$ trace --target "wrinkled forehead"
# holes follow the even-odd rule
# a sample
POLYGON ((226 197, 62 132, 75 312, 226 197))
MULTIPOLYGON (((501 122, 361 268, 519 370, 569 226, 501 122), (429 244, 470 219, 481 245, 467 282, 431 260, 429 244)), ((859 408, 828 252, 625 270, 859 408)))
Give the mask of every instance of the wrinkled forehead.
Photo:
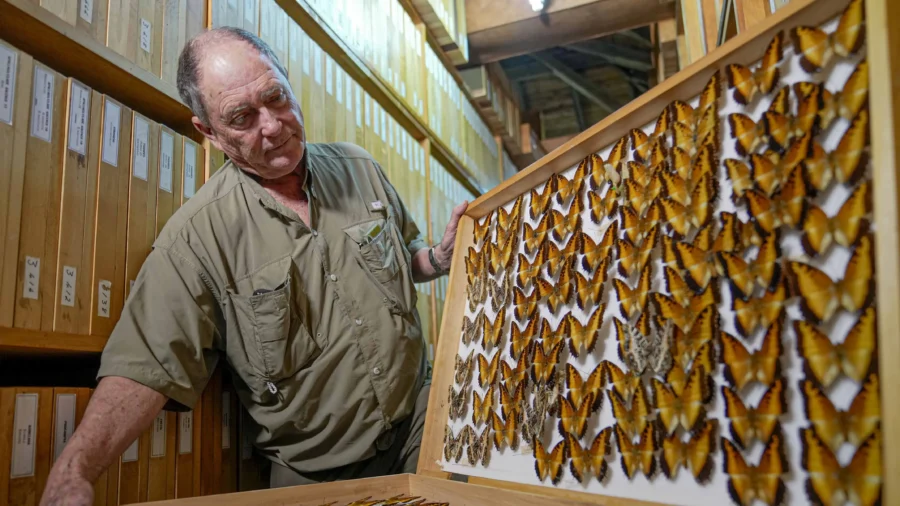
POLYGON ((212 98, 225 91, 244 87, 268 75, 275 79, 280 79, 280 72, 274 63, 248 43, 241 41, 225 40, 218 43, 205 43, 201 53, 200 74, 199 85, 207 97, 212 98))

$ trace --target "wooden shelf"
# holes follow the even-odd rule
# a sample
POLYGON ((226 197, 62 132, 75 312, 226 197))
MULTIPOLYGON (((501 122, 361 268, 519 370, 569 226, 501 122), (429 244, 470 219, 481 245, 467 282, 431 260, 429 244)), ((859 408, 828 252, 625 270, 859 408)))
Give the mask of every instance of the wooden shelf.
POLYGON ((76 355, 99 354, 106 345, 107 337, 80 335, 63 333, 0 327, 0 355, 7 354, 17 354, 49 356, 54 355, 76 355))
POLYGON ((193 138, 196 134, 190 120, 192 116, 189 110, 180 100, 175 86, 144 70, 96 40, 87 32, 69 24, 32 0, 0 0, 0 38, 28 53, 37 60, 66 75, 76 79, 96 90, 108 95, 151 118, 193 138))

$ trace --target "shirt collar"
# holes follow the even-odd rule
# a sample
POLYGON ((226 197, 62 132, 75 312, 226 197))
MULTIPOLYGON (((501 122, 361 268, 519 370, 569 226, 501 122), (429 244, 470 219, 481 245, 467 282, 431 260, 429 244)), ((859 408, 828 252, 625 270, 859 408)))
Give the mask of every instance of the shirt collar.
MULTIPOLYGON (((246 172, 231 161, 228 162, 237 172, 241 181, 251 189, 261 204, 271 209, 279 210, 283 207, 259 184, 257 177, 246 172)), ((314 180, 314 172, 310 158, 307 143, 301 162, 306 168, 304 179, 302 185, 303 190, 306 192, 311 202, 315 199, 316 195, 314 180)))

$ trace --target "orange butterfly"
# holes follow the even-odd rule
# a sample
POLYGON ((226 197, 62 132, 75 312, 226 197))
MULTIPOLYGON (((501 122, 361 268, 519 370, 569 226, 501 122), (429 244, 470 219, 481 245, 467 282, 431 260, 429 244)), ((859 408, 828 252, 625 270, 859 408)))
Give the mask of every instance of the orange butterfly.
POLYGON ((645 162, 650 150, 650 137, 640 129, 632 129, 629 133, 629 138, 635 160, 640 163, 645 162))
POLYGON ((776 320, 769 328, 759 350, 752 353, 734 337, 723 332, 721 336, 722 358, 725 365, 724 371, 725 379, 740 392, 745 386, 755 381, 767 386, 772 384, 780 375, 781 368, 780 359, 783 348, 781 337, 782 323, 776 320))
POLYGON ((753 100, 757 93, 768 94, 778 86, 780 71, 778 65, 783 57, 783 32, 779 31, 770 42, 765 51, 759 69, 754 72, 742 65, 732 64, 726 67, 728 86, 734 89, 733 98, 741 105, 747 105, 753 100))
POLYGON ((758 190, 750 190, 745 195, 750 213, 758 228, 763 232, 770 234, 782 226, 796 227, 802 223, 805 216, 807 207, 806 194, 806 184, 800 167, 795 167, 777 194, 771 199, 758 190))
POLYGON ((839 56, 846 57, 857 52, 865 40, 864 4, 862 0, 851 0, 841 15, 837 28, 833 34, 826 34, 821 28, 806 26, 799 26, 793 29, 791 33, 796 53, 800 54, 800 65, 807 73, 816 73, 828 65, 835 54, 839 56))
POLYGON ((592 408, 594 404, 593 394, 588 394, 579 405, 574 405, 565 397, 560 395, 558 399, 559 413, 559 417, 558 430, 561 436, 572 435, 580 440, 583 436, 586 429, 588 420, 593 410, 592 408))
POLYGON ((808 178, 810 185, 817 190, 825 190, 833 180, 848 185, 853 185, 865 175, 868 159, 867 148, 869 140, 868 110, 862 110, 853 120, 834 151, 826 154, 819 145, 814 151, 813 155, 803 162, 803 167, 808 178))
POLYGON ((595 154, 591 154, 580 162, 575 172, 573 179, 581 184, 575 193, 580 198, 588 188, 592 191, 598 191, 604 184, 602 167, 603 163, 599 156, 595 154))
POLYGON ((470 319, 464 316, 462 342, 466 345, 470 344, 473 341, 478 341, 479 337, 479 331, 482 329, 484 317, 484 309, 478 311, 474 319, 470 319))
POLYGON ((674 301, 681 306, 685 306, 689 304, 693 293, 676 269, 666 266, 664 269, 664 278, 666 286, 666 290, 674 301))
POLYGON ((731 134, 731 138, 735 140, 735 149, 739 156, 745 157, 754 152, 760 146, 768 145, 772 149, 780 152, 784 150, 793 136, 793 132, 790 126, 790 120, 785 116, 769 111, 764 114, 758 123, 743 113, 732 113, 727 116, 731 134))
POLYGON ((517 252, 517 236, 512 234, 502 243, 489 243, 486 247, 488 254, 488 271, 491 276, 496 276, 498 272, 505 271, 510 268, 517 252))
POLYGON ((618 207, 617 199, 618 195, 615 189, 607 185, 606 191, 601 198, 599 191, 593 191, 588 193, 590 217, 591 221, 596 224, 600 224, 605 219, 614 215, 618 207))
POLYGON ((779 378, 768 389, 755 408, 747 407, 737 392, 726 386, 722 386, 722 392, 725 402, 725 416, 731 420, 731 435, 736 445, 742 448, 747 448, 755 439, 763 442, 768 441, 772 434, 780 431, 780 417, 787 412, 787 404, 783 379, 779 378))
POLYGON ((624 206, 620 207, 621 225, 622 230, 626 238, 634 244, 640 244, 649 233, 653 232, 662 212, 657 200, 648 207, 642 218, 631 206, 624 206))
MULTIPOLYGON (((605 166, 607 173, 612 172, 618 175, 620 163, 625 161, 627 148, 629 140, 627 135, 619 139, 612 148, 605 162, 605 166)), ((614 184, 618 184, 618 181, 613 181, 614 184)))
POLYGON ((534 254, 539 248, 547 235, 549 228, 550 213, 546 213, 537 225, 534 227, 527 223, 524 225, 523 236, 523 242, 525 254, 530 255, 534 254))
POLYGON ((805 490, 810 501, 816 504, 833 505, 850 503, 862 506, 870 506, 881 504, 882 470, 881 447, 882 449, 881 430, 877 429, 861 444, 846 467, 841 466, 835 454, 820 438, 813 429, 804 429, 802 433, 802 464, 808 473, 805 490))
POLYGON ((718 110, 715 106, 705 109, 699 118, 690 105, 681 101, 676 101, 671 103, 677 119, 672 128, 674 146, 683 150, 690 155, 695 155, 702 145, 718 145, 720 136, 719 131, 718 110))
POLYGON ((543 346, 534 346, 534 356, 532 366, 532 380, 539 385, 552 385, 556 379, 556 367, 559 362, 559 356, 564 344, 562 340, 545 353, 543 346))
POLYGON ((809 83, 795 83, 794 88, 795 94, 799 96, 809 93, 817 87, 821 88, 823 108, 820 112, 820 126, 823 130, 829 126, 835 117, 840 117, 851 120, 868 105, 868 65, 866 60, 862 60, 857 66, 840 91, 833 94, 820 85, 809 83))
POLYGON ((493 439, 495 449, 499 451, 506 444, 512 451, 518 451, 519 445, 519 435, 518 422, 515 416, 503 419, 495 412, 491 413, 492 421, 492 427, 494 432, 493 439))
POLYGON ((834 243, 847 247, 851 246, 863 235, 868 231, 868 222, 865 217, 871 209, 871 203, 868 182, 863 182, 848 198, 834 217, 827 216, 823 210, 817 206, 810 205, 806 218, 803 224, 804 235, 802 241, 804 251, 811 256, 815 256, 824 252, 834 243))
POLYGON ((691 289, 698 293, 707 288, 710 282, 718 277, 718 269, 716 263, 716 251, 712 250, 705 250, 700 247, 687 243, 674 243, 675 250, 679 264, 686 274, 684 280, 691 289))
POLYGON ((651 385, 658 410, 660 428, 664 431, 663 436, 670 436, 680 426, 690 433, 705 419, 706 413, 704 405, 711 397, 712 392, 706 389, 708 383, 706 370, 702 367, 693 368, 681 394, 676 394, 664 383, 656 378, 651 378, 651 385))
POLYGON ((539 276, 543 264, 540 259, 540 255, 536 255, 533 261, 528 261, 527 257, 521 253, 518 256, 518 264, 516 272, 516 286, 523 291, 532 285, 532 282, 535 277, 539 276))
POLYGON ((555 328, 551 326, 549 319, 545 318, 541 321, 540 339, 541 339, 540 345, 542 348, 545 355, 549 355, 556 345, 564 342, 566 337, 564 332, 565 328, 565 322, 563 318, 558 322, 555 328))
MULTIPOLYGON (((715 356, 714 343, 710 341, 701 346, 694 357, 693 362, 690 369, 684 367, 679 365, 675 365, 665 374, 665 381, 676 395, 682 395, 687 385, 688 379, 691 375, 693 369, 698 368, 702 368, 706 371, 714 371, 717 363, 715 356)), ((706 375, 707 384, 705 386, 705 391, 711 395, 714 386, 712 375, 706 375)))
MULTIPOLYGON (((520 383, 524 383, 527 387, 528 380, 532 347, 532 341, 528 341, 530 342, 519 352, 515 369, 504 361, 501 361, 501 378, 506 384, 511 391, 517 388, 520 383)), ((533 319, 526 328, 526 333, 532 326, 536 327, 538 319, 533 319)))
POLYGON ((474 237, 475 244, 482 245, 489 234, 491 229, 493 212, 491 212, 480 221, 475 220, 474 237))
POLYGON ((774 97, 770 105, 767 110, 773 112, 783 115, 787 115, 790 111, 790 95, 791 89, 789 85, 784 85, 774 97))
POLYGON ((643 213, 657 197, 662 189, 662 181, 658 178, 652 178, 647 185, 643 185, 633 178, 625 180, 625 192, 626 198, 630 205, 639 215, 643 213))
POLYGON ((544 279, 539 279, 535 280, 536 292, 540 299, 547 299, 547 304, 551 312, 555 314, 560 307, 570 302, 574 293, 575 285, 573 277, 573 268, 571 263, 567 263, 561 268, 558 280, 554 283, 544 279))
POLYGON ((474 363, 474 349, 469 354, 465 360, 459 355, 456 356, 455 361, 454 376, 456 385, 465 386, 470 381, 474 363))
POLYGON ((462 456, 464 447, 470 439, 471 426, 466 425, 463 429, 461 429, 457 436, 453 436, 452 430, 448 424, 445 428, 444 445, 444 457, 447 462, 459 462, 462 456))
POLYGON ((795 322, 794 326, 797 336, 798 352, 806 361, 806 368, 808 375, 813 377, 827 389, 842 373, 859 384, 863 381, 871 366, 876 345, 876 320, 875 309, 870 307, 861 316, 842 343, 833 344, 831 338, 821 332, 811 323, 804 321, 795 322))
POLYGON ((655 139, 665 139, 665 135, 671 130, 672 114, 670 106, 665 106, 658 117, 654 127, 654 131, 651 137, 655 139))
POLYGON ((619 274, 625 278, 629 278, 635 273, 642 270, 647 266, 651 265, 650 261, 652 252, 658 240, 658 233, 654 233, 644 238, 643 242, 636 248, 627 238, 622 240, 617 241, 617 255, 619 259, 618 270, 619 274))
POLYGON ((521 213, 521 209, 523 202, 523 197, 520 195, 515 201, 509 212, 502 205, 498 210, 497 218, 498 232, 498 242, 504 242, 505 238, 509 235, 517 232, 520 221, 521 213))
POLYGON ((602 304, 596 307, 586 323, 584 325, 571 313, 567 315, 564 321, 564 334, 569 336, 569 349, 572 355, 577 358, 584 352, 590 354, 593 350, 596 344, 598 337, 598 333, 602 324, 605 308, 602 304))
MULTIPOLYGON (((692 326, 691 331, 686 333, 676 328, 674 338, 675 350, 674 357, 676 362, 685 370, 702 354, 706 344, 712 342, 718 336, 719 326, 719 317, 717 308, 712 305, 706 307, 698 316, 692 326)), ((657 328, 665 328, 665 322, 658 318, 657 328)), ((712 368, 709 364, 706 370, 712 373, 712 368)), ((708 348, 712 351, 712 345, 708 348)), ((709 362, 713 362, 711 356, 709 362)))
POLYGON ((647 425, 653 425, 650 420, 654 410, 642 384, 638 384, 635 389, 635 392, 632 398, 630 408, 627 407, 624 399, 614 390, 607 391, 612 407, 613 413, 616 419, 617 424, 626 436, 630 438, 636 437, 644 430, 647 425))
POLYGON ((808 320, 817 323, 830 320, 833 314, 841 308, 851 312, 856 312, 869 306, 874 301, 874 269, 870 236, 864 236, 860 240, 848 264, 842 279, 834 281, 826 274, 814 267, 800 262, 788 262, 788 268, 794 283, 795 291, 801 298, 801 309, 808 320))
POLYGON ((811 380, 803 380, 800 385, 803 396, 805 413, 816 433, 832 450, 837 451, 845 441, 857 448, 881 423, 881 410, 879 392, 879 383, 877 374, 871 373, 862 388, 857 394, 846 411, 837 410, 826 393, 811 380))
POLYGON ((548 453, 545 449, 539 438, 535 438, 532 442, 533 454, 535 461, 535 471, 538 478, 542 482, 549 477, 554 485, 558 484, 561 479, 563 467, 566 455, 566 443, 565 439, 561 441, 548 453))
POLYGON ((663 182, 664 194, 685 205, 690 204, 690 197, 704 176, 708 175, 715 179, 718 174, 719 157, 717 144, 709 143, 701 146, 695 156, 678 147, 672 149, 671 156, 671 166, 677 178, 673 178, 663 173, 659 174, 663 182))
POLYGON ((784 307, 787 294, 784 282, 777 282, 774 291, 770 292, 766 291, 760 298, 751 298, 746 301, 737 297, 732 297, 732 308, 735 312, 735 326, 740 335, 747 338, 758 328, 766 328, 772 322, 779 318, 784 307))
MULTIPOLYGON (((517 288, 513 290, 514 296, 514 314, 517 321, 521 322, 534 320, 537 313, 539 298, 536 290, 532 291, 530 295, 525 295, 524 291, 517 288)), ((517 327, 513 326, 512 332, 515 333, 517 327)))
POLYGON ((763 242, 758 251, 756 258, 752 261, 745 261, 741 256, 727 252, 719 252, 719 258, 722 269, 730 281, 733 298, 739 298, 747 301, 752 295, 755 287, 759 286, 768 291, 773 291, 780 280, 781 266, 779 261, 781 253, 777 234, 770 234, 763 242))
POLYGON ((574 406, 579 405, 590 395, 594 402, 592 407, 592 411, 598 410, 601 406, 603 397, 601 391, 605 384, 605 367, 603 363, 599 363, 586 380, 582 379, 581 375, 575 367, 571 364, 566 364, 566 383, 569 390, 568 395, 569 402, 574 406))
MULTIPOLYGON (((506 385, 501 385, 499 389, 500 395, 501 413, 505 419, 520 419, 523 414, 521 411, 521 405, 525 400, 525 392, 527 381, 524 377, 515 386, 510 379, 506 385)), ((505 371, 510 367, 504 362, 502 362, 505 371)))
POLYGON ((724 471, 729 477, 729 495, 734 502, 742 506, 749 506, 758 500, 770 506, 775 506, 783 503, 785 491, 785 486, 782 480, 782 475, 789 471, 782 439, 779 435, 775 434, 769 440, 757 466, 748 465, 740 452, 731 441, 722 438, 722 448, 725 456, 724 463, 724 471))
MULTIPOLYGON (((764 193, 767 197, 771 197, 785 182, 791 174, 793 169, 812 158, 817 148, 821 152, 821 148, 814 140, 811 132, 794 138, 783 155, 770 150, 760 154, 753 153, 748 156, 756 188, 764 193)), ((824 160, 825 156, 823 151, 822 156, 817 159, 824 160)))
POLYGON ((599 243, 595 243, 589 236, 582 232, 579 236, 579 243, 576 247, 576 251, 580 251, 583 255, 581 266, 587 272, 593 272, 595 277, 598 272, 603 272, 603 281, 605 282, 609 265, 614 259, 613 255, 617 230, 616 222, 613 222, 606 230, 599 243))
POLYGON ((650 147, 650 151, 647 163, 650 167, 656 167, 655 171, 660 172, 666 170, 667 166, 666 161, 668 157, 668 147, 666 143, 665 137, 658 137, 653 140, 650 147))
POLYGON ((669 479, 674 481, 677 470, 683 466, 691 471, 697 483, 702 484, 709 482, 713 469, 712 455, 715 451, 718 424, 716 420, 705 420, 687 442, 682 442, 680 434, 673 434, 662 441, 662 454, 660 460, 661 471, 669 479))
POLYGON ((568 238, 570 234, 581 232, 582 221, 579 202, 583 202, 579 199, 574 201, 571 206, 573 209, 566 215, 555 209, 550 211, 550 227, 549 229, 551 237, 558 243, 562 243, 564 238, 568 238))
POLYGON ((479 368, 479 384, 482 389, 485 389, 496 384, 497 383, 499 367, 501 362, 500 357, 501 354, 498 350, 488 362, 484 354, 479 354, 478 358, 479 368))
POLYGON ((668 163, 662 163, 655 165, 646 165, 635 162, 626 162, 627 171, 632 179, 641 186, 647 186, 658 176, 660 172, 665 171, 668 163))
POLYGON ((602 482, 608 473, 608 465, 604 457, 610 453, 611 447, 612 427, 607 427, 599 432, 589 447, 582 447, 578 439, 570 434, 566 434, 567 450, 571 457, 570 466, 570 471, 577 481, 581 482, 586 477, 593 476, 602 482))
POLYGON ((555 278, 559 275, 562 267, 569 266, 573 263, 577 252, 578 241, 576 239, 577 235, 573 235, 565 245, 561 248, 551 241, 545 241, 537 257, 541 266, 546 267, 548 277, 555 278))
POLYGON ((716 304, 715 291, 710 287, 708 287, 699 294, 691 296, 687 305, 683 306, 669 296, 659 293, 653 293, 650 298, 656 306, 658 311, 664 318, 673 320, 671 321, 684 332, 689 332, 698 317, 706 307, 716 304))
POLYGON ((538 218, 545 214, 549 207, 553 189, 549 180, 540 191, 536 189, 531 190, 529 203, 530 217, 533 220, 538 220, 538 218))
POLYGON ((603 361, 605 382, 613 386, 613 391, 619 395, 625 402, 631 401, 635 392, 642 385, 641 376, 630 372, 624 372, 615 364, 608 361, 603 361))
POLYGON ((473 407, 472 422, 476 427, 483 423, 490 423, 490 417, 493 407, 493 400, 496 387, 495 385, 491 385, 486 391, 483 398, 478 392, 473 392, 473 407))
POLYGON ((576 196, 579 182, 574 178, 570 180, 561 174, 558 173, 551 176, 550 181, 551 189, 556 196, 556 200, 559 205, 565 207, 566 203, 574 196, 576 196))
POLYGON ((623 318, 629 319, 640 312, 646 305, 650 293, 652 277, 652 263, 648 262, 643 267, 637 284, 634 289, 630 288, 625 281, 618 279, 613 280, 616 296, 619 303, 620 312, 623 318))
POLYGON ((732 200, 737 206, 746 192, 754 188, 754 183, 753 174, 748 166, 742 161, 730 158, 723 161, 728 172, 728 176, 731 181, 733 190, 732 193, 732 200))
POLYGON ((485 467, 489 465, 491 449, 490 426, 485 427, 480 436, 476 434, 474 430, 470 431, 468 445, 466 449, 467 458, 470 465, 475 466, 480 462, 485 467))
POLYGON ((707 174, 698 182, 697 186, 691 194, 689 205, 683 205, 671 197, 667 197, 659 201, 668 224, 672 231, 679 237, 685 237, 693 229, 703 227, 712 219, 718 194, 718 189, 716 181, 711 175, 707 174))
POLYGON ((494 346, 499 346, 502 338, 506 317, 506 312, 501 310, 495 317, 493 321, 489 320, 486 316, 484 319, 483 328, 483 339, 482 344, 485 349, 489 349, 494 346))
POLYGON ((659 443, 654 424, 647 424, 641 434, 640 441, 636 445, 618 423, 616 424, 616 433, 621 459, 621 464, 623 471, 630 480, 640 471, 650 480, 656 472, 657 466, 656 453, 659 449, 659 443))

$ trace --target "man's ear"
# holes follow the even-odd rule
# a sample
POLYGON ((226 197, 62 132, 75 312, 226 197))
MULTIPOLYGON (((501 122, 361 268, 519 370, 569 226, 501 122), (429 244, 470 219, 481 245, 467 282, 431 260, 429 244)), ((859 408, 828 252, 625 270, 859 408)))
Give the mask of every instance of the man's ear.
POLYGON ((211 128, 204 124, 197 116, 192 116, 192 122, 195 128, 206 138, 218 149, 220 150, 222 149, 217 138, 216 134, 211 128))

